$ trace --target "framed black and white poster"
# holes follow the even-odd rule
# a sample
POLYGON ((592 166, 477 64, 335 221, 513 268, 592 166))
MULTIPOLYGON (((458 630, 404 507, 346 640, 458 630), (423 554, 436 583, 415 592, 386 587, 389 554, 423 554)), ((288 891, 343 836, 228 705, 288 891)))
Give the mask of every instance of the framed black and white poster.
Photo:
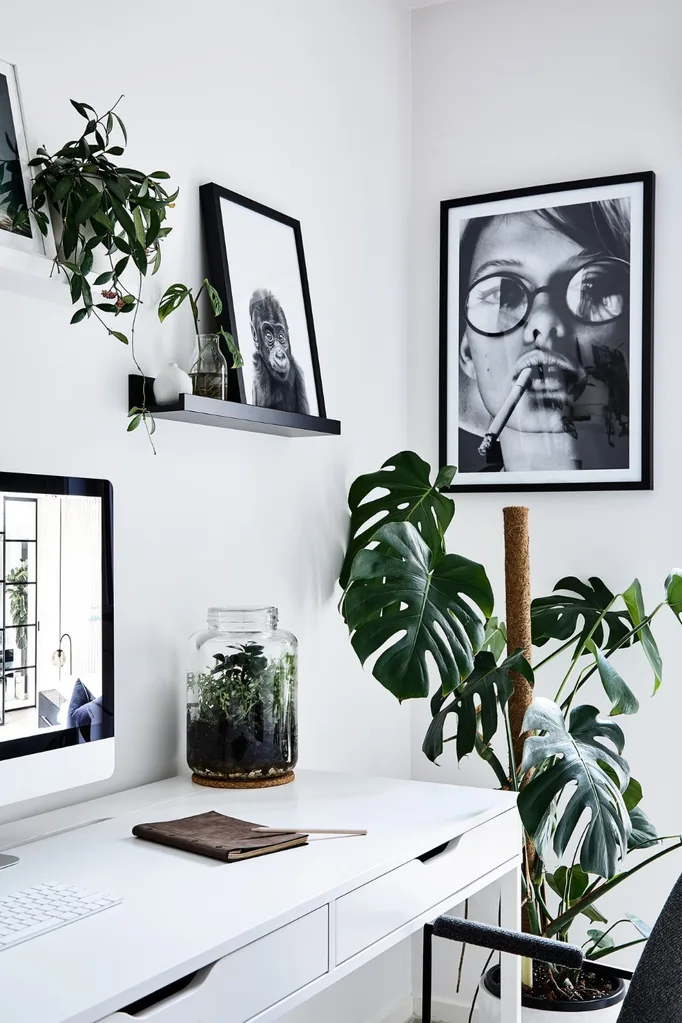
POLYGON ((654 174, 647 172, 451 200, 441 203, 440 411, 440 463, 459 467, 452 490, 517 490, 651 489, 652 481, 652 319, 654 174))
POLYGON ((326 416, 300 222, 216 184, 208 184, 201 187, 202 210, 208 250, 211 281, 221 295, 224 309, 223 327, 233 335, 245 365, 236 373, 239 401, 279 411, 319 417, 326 416))
MULTIPOLYGON (((5 266, 19 270, 35 270, 26 257, 35 256, 54 256, 52 239, 43 237, 29 214, 31 191, 31 176, 28 164, 29 158, 15 66, 0 59, 0 262, 5 266)), ((41 263, 39 267, 41 274, 46 270, 41 263)))

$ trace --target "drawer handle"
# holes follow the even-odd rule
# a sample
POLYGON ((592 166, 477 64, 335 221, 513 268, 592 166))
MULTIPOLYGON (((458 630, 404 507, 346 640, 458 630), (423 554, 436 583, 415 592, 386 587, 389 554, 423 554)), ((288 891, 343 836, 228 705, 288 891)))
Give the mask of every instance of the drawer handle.
POLYGON ((132 1018, 158 1006, 163 1002, 169 1000, 174 996, 186 990, 192 983, 200 972, 207 972, 203 971, 195 971, 169 984, 123 1008, 119 1012, 132 1018))
POLYGON ((425 863, 443 854, 449 849, 454 849, 459 842, 459 838, 443 843, 420 855, 417 858, 420 862, 425 863))

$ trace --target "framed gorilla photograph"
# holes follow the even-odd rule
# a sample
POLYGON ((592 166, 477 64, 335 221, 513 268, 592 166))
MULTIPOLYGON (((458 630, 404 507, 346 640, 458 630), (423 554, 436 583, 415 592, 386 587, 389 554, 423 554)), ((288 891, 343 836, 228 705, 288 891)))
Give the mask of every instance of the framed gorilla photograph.
POLYGON ((646 172, 449 200, 441 204, 440 408, 440 463, 458 467, 451 490, 519 491, 652 488, 652 322, 654 174, 646 172))
POLYGON ((285 412, 324 418, 325 408, 300 223, 288 216, 215 184, 207 184, 200 190, 211 278, 222 299, 225 319, 221 326, 232 334, 244 360, 243 368, 232 374, 238 389, 239 401, 285 412))

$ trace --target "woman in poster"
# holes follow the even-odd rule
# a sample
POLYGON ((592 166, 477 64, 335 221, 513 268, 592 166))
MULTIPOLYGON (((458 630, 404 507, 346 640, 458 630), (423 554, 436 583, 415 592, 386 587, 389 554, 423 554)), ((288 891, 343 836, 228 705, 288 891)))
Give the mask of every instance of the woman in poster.
POLYGON ((459 244, 459 472, 504 471, 566 471, 627 468, 629 463, 629 396, 630 200, 620 198, 464 220, 459 244))

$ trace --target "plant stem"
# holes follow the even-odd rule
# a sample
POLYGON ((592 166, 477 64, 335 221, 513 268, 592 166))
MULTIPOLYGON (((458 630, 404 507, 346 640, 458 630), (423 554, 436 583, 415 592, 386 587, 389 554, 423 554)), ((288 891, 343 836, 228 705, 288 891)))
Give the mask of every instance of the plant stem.
POLYGON ((554 703, 559 703, 561 695, 569 680, 578 661, 585 649, 587 643, 593 636, 609 611, 619 597, 617 594, 600 614, 587 634, 579 643, 573 656, 568 670, 565 675, 554 699, 554 703))
POLYGON ((572 645, 576 637, 574 635, 560 646, 554 651, 539 662, 534 667, 534 672, 537 673, 540 668, 541 668, 555 657, 559 655, 565 650, 572 645))

